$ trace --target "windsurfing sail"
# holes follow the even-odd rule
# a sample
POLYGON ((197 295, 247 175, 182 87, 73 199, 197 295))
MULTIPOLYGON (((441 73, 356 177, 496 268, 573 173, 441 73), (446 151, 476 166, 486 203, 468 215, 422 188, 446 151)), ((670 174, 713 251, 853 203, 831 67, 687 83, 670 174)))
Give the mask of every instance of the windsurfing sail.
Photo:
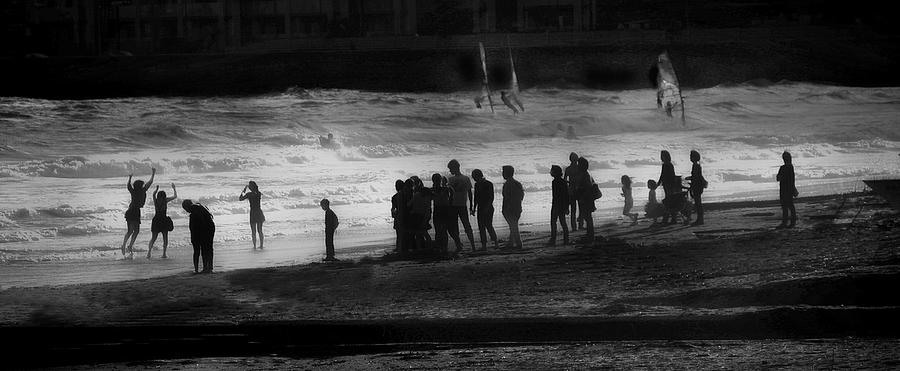
POLYGON ((474 99, 477 107, 481 109, 481 103, 485 98, 488 100, 492 113, 494 112, 494 108, 489 85, 488 80, 488 76, 486 64, 486 54, 483 45, 483 43, 479 42, 480 56, 483 75, 483 80, 480 95, 474 99))
POLYGON ((673 111, 680 109, 682 122, 685 125, 685 111, 684 102, 680 87, 673 67, 667 52, 664 52, 658 56, 657 67, 658 67, 657 82, 657 103, 659 108, 665 109, 666 113, 671 117, 673 111))
POLYGON ((510 88, 507 94, 511 101, 517 105, 518 105, 522 112, 526 111, 525 110, 523 105, 519 99, 519 89, 517 76, 514 61, 512 54, 511 48, 509 48, 509 57, 511 72, 511 81, 510 88))

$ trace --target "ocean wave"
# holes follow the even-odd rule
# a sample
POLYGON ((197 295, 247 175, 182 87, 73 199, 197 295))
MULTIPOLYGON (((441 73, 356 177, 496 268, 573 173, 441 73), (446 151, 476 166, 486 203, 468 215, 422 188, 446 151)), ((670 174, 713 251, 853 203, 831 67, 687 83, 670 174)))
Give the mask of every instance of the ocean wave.
POLYGON ((5 145, 0 144, 0 159, 30 159, 35 157, 27 152, 19 150, 11 146, 5 145))
POLYGON ((797 100, 808 103, 834 103, 855 102, 860 101, 860 97, 852 91, 844 89, 834 90, 819 93, 810 93, 801 95, 797 100))
POLYGON ((0 231, 0 243, 24 242, 33 241, 39 241, 42 237, 39 233, 34 231, 26 230, 18 229, 20 230, 6 231, 0 231))
POLYGON ((857 150, 870 149, 875 149, 879 150, 884 149, 895 149, 900 148, 900 143, 879 138, 872 139, 863 139, 855 141, 841 142, 836 143, 835 146, 857 150))
MULTIPOLYGON (((224 202, 235 201, 239 201, 239 195, 233 194, 221 194, 223 195, 203 196, 196 198, 197 201, 204 205, 209 206, 215 203, 224 202)), ((265 195, 269 192, 264 192, 263 194, 265 198, 265 195)))
MULTIPOLYGON (((6 264, 16 262, 35 263, 57 261, 65 261, 114 258, 118 256, 120 247, 111 245, 97 245, 95 246, 84 246, 62 250, 56 250, 50 251, 42 249, 0 249, 0 263, 6 264)), ((173 248, 176 243, 170 240, 170 248, 173 248)))
POLYGON ((205 159, 183 159, 173 160, 168 163, 171 167, 180 171, 195 173, 228 172, 232 171, 256 168, 264 166, 269 163, 262 159, 239 157, 237 158, 205 159))
POLYGON ((395 144, 377 144, 375 145, 364 145, 356 147, 357 151, 364 156, 370 158, 383 158, 405 156, 411 154, 407 147, 395 144))
POLYGON ((33 117, 30 115, 18 112, 6 111, 0 111, 0 119, 29 119, 33 117))
POLYGON ((776 82, 765 78, 758 78, 736 83, 722 83, 715 86, 715 88, 731 88, 742 87, 763 88, 767 88, 775 86, 788 86, 797 85, 801 83, 795 81, 782 79, 776 82))
POLYGON ((30 218, 38 213, 36 210, 28 208, 20 208, 10 212, 8 215, 12 218, 17 220, 30 218))
POLYGON ((305 145, 309 145, 318 144, 313 140, 304 138, 300 136, 292 134, 284 134, 280 135, 275 135, 263 138, 258 141, 263 143, 276 146, 286 146, 305 145))
POLYGON ((455 127, 464 126, 471 126, 476 124, 467 119, 471 117, 471 113, 464 111, 436 111, 423 112, 418 114, 400 115, 393 115, 381 117, 380 120, 389 126, 410 127, 424 127, 428 126, 437 127, 444 127, 451 126, 455 127))
POLYGON ((367 161, 366 157, 353 148, 343 148, 336 151, 335 152, 340 160, 345 161, 354 161, 352 162, 361 161, 367 161))
POLYGON ((737 102, 733 101, 722 101, 720 102, 712 103, 707 105, 707 106, 715 109, 724 111, 729 112, 753 112, 743 105, 737 102))
POLYGON ((753 136, 748 135, 729 138, 727 140, 758 147, 765 147, 780 146, 793 145, 799 143, 799 139, 797 137, 789 135, 763 135, 753 136))
POLYGON ((17 226, 17 224, 6 216, 1 214, 0 215, 0 228, 8 228, 12 227, 17 226))
POLYGON ((307 89, 297 86, 293 86, 286 89, 282 94, 293 98, 306 99, 313 99, 317 98, 318 89, 307 89))
POLYGON ((40 213, 55 217, 63 218, 82 217, 87 215, 100 213, 108 211, 107 209, 101 207, 93 209, 77 209, 65 204, 56 207, 46 208, 40 208, 36 210, 40 213))
POLYGON ((546 192, 551 190, 552 185, 545 185, 541 186, 533 185, 525 185, 524 184, 523 189, 526 193, 546 192))
POLYGON ((143 138, 144 140, 163 141, 189 141, 199 139, 199 137, 191 131, 178 124, 165 122, 158 122, 154 123, 147 123, 127 130, 128 134, 131 138, 143 138))
MULTIPOLYGON (((117 177, 129 174, 131 169, 146 168, 148 163, 141 161, 92 161, 80 156, 70 156, 54 160, 30 161, 9 165, 8 170, 13 174, 25 176, 68 178, 102 178, 117 177)), ((156 162, 149 165, 162 169, 161 165, 156 162)))
POLYGON ((57 230, 57 234, 63 236, 86 236, 111 231, 111 227, 96 223, 84 223, 80 224, 74 224, 65 226, 57 230))
POLYGON ((312 159, 306 156, 285 156, 284 158, 286 162, 293 164, 304 164, 308 163, 312 161, 312 159))
POLYGON ((134 176, 150 176, 147 170, 151 167, 156 167, 159 174, 171 170, 192 173, 226 172, 257 168, 269 164, 263 159, 242 157, 211 159, 199 159, 195 158, 168 160, 161 160, 157 162, 150 162, 133 160, 123 161, 95 161, 79 156, 71 156, 54 160, 28 161, 11 164, 3 171, 11 176, 21 176, 67 178, 108 178, 125 176, 137 169, 143 169, 134 176))
POLYGON ((376 105, 378 104, 401 105, 421 103, 421 100, 415 98, 403 96, 380 96, 366 100, 367 103, 376 105))
POLYGON ((627 160, 623 161, 624 165, 629 168, 633 167, 648 166, 661 166, 660 160, 652 158, 644 158, 646 159, 627 160))
POLYGON ((716 176, 719 180, 721 182, 749 181, 755 183, 774 182, 774 176, 765 176, 758 174, 747 174, 736 172, 723 171, 717 173, 716 176))

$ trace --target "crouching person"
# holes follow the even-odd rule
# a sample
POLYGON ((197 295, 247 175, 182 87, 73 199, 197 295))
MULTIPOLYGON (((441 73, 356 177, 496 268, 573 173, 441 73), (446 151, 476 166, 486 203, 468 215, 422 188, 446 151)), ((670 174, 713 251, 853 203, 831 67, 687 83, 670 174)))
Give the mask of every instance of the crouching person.
POLYGON ((199 203, 194 203, 191 199, 187 199, 182 202, 183 209, 190 214, 189 219, 189 228, 191 235, 191 242, 194 250, 193 259, 195 273, 211 273, 213 268, 213 240, 215 232, 215 225, 213 217, 207 208, 199 203), (203 266, 202 272, 199 269, 199 261, 202 254, 203 266))

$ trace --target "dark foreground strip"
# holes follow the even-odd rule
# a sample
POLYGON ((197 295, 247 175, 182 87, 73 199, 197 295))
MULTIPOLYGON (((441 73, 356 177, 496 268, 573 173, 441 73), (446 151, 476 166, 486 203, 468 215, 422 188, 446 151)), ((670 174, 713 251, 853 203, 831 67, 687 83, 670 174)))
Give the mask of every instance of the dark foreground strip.
POLYGON ((345 321, 250 322, 236 325, 88 327, 0 327, 0 335, 4 341, 4 367, 24 368, 181 358, 272 355, 292 357, 325 357, 353 354, 390 352, 400 350, 482 346, 540 344, 575 342, 635 340, 785 339, 855 337, 900 338, 900 308, 781 308, 730 316, 514 318, 501 318, 345 321))

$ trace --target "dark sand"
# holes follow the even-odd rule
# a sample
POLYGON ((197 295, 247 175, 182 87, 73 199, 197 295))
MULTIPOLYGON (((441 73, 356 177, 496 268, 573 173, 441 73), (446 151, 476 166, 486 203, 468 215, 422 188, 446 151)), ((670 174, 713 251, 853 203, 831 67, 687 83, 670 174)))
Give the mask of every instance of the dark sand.
POLYGON ((900 217, 880 198, 865 194, 798 199, 799 224, 795 229, 775 230, 781 216, 776 202, 750 202, 707 205, 707 224, 699 227, 614 224, 598 228, 607 240, 594 247, 579 245, 545 247, 546 231, 525 231, 525 249, 469 253, 456 260, 395 260, 391 258, 244 270, 208 275, 185 275, 112 283, 10 289, 0 292, 0 330, 4 339, 21 339, 10 350, 12 366, 89 365, 85 368, 323 368, 540 368, 632 367, 718 368, 817 367, 888 368, 900 365, 897 288, 900 278, 900 217), (52 347, 56 356, 36 359, 17 351, 37 347, 52 347))

